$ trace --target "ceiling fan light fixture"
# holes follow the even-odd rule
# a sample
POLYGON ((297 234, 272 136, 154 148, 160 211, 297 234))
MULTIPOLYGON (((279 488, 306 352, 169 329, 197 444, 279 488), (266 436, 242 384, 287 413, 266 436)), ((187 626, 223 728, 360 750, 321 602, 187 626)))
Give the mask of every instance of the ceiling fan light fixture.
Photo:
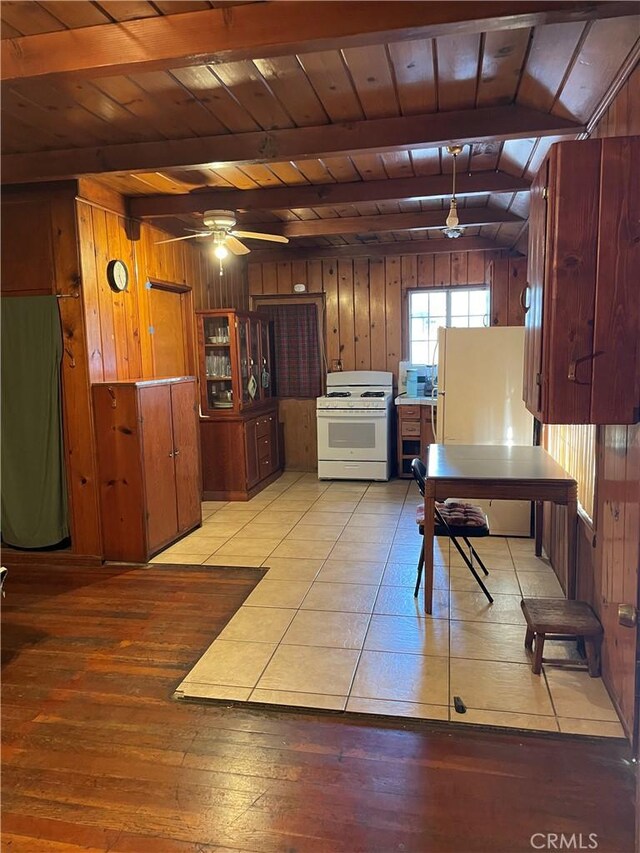
POLYGON ((222 244, 218 244, 214 249, 214 256, 220 260, 223 260, 227 258, 229 254, 228 249, 222 244))
POLYGON ((453 171, 452 194, 449 211, 445 224, 447 226, 441 231, 446 237, 454 239, 460 237, 464 233, 464 229, 460 224, 457 209, 457 202, 455 192, 456 182, 455 184, 456 174, 456 159, 462 150, 462 146, 447 146, 447 152, 453 156, 453 171))

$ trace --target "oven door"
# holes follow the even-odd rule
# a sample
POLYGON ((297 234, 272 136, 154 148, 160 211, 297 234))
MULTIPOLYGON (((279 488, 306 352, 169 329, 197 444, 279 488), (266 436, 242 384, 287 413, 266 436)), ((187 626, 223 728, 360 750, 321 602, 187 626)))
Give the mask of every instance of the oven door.
POLYGON ((388 457, 388 448, 387 411, 374 409, 365 411, 349 410, 317 410, 318 458, 323 461, 386 461, 388 457))

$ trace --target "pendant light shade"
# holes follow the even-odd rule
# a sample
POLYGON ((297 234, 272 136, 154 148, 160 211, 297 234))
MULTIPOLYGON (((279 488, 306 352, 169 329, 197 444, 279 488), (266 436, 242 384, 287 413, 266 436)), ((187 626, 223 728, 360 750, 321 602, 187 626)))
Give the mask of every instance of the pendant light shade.
POLYGON ((450 238, 459 238, 463 233, 464 229, 460 226, 457 208, 457 203, 455 194, 456 180, 456 159, 462 150, 462 146, 448 146, 447 151, 453 156, 453 173, 452 194, 449 211, 446 221, 446 226, 443 230, 443 234, 450 238))

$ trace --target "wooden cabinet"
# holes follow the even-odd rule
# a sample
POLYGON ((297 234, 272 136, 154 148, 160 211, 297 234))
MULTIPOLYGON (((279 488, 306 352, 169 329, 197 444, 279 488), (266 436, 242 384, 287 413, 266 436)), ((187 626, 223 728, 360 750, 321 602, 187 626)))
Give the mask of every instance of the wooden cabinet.
POLYGON ((280 437, 277 402, 272 393, 271 344, 268 318, 257 313, 220 310, 196 311, 198 326, 201 407, 200 432, 202 454, 203 496, 205 500, 247 500, 279 476, 281 469, 280 437))
POLYGON ((277 403, 273 401, 265 405, 258 416, 240 416, 222 419, 201 417, 200 426, 203 478, 203 496, 205 500, 247 500, 281 475, 281 458, 277 403))
POLYGON ((232 416, 258 409, 272 398, 271 355, 269 320, 259 314, 222 310, 197 311, 201 408, 203 415, 232 416))
POLYGON ((100 492, 100 509, 105 559, 142 563, 183 534, 201 523, 200 478, 196 380, 192 377, 148 381, 99 383, 92 386, 100 492))
POLYGON ((637 289, 640 260, 640 137, 620 137, 555 144, 532 184, 530 213, 524 383, 524 401, 534 416, 544 423, 567 423, 622 424, 640 421, 640 302, 637 289))
POLYGON ((398 476, 402 478, 411 478, 411 460, 416 457, 423 458, 425 449, 429 444, 435 443, 436 407, 431 405, 417 404, 415 405, 397 405, 398 422, 397 427, 398 457, 398 476), (432 422, 432 409, 433 411, 433 425, 432 422))
POLYGON ((489 264, 490 297, 491 301, 490 326, 522 326, 525 322, 524 302, 526 287, 526 257, 492 259, 489 264))

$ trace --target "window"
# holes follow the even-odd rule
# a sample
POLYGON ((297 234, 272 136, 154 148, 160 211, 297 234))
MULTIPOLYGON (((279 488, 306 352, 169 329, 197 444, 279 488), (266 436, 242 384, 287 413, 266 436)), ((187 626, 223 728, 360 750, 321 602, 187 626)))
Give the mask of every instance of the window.
POLYGON ((577 482, 578 486, 577 491, 579 503, 584 513, 592 524, 594 516, 594 501, 596 462, 595 443, 596 429, 594 425, 545 425, 544 430, 546 448, 550 454, 577 482))
POLYGON ((276 300, 266 297, 253 299, 253 306, 262 314, 266 314, 271 320, 273 343, 274 394, 281 398, 317 398, 322 392, 322 361, 320 328, 321 316, 321 304, 312 297, 301 299, 287 297, 276 300))
POLYGON ((439 327, 480 327, 489 325, 489 289, 485 287, 464 288, 457 287, 442 289, 417 290, 410 293, 409 314, 409 359, 412 364, 433 364, 436 360, 435 355, 439 327))

